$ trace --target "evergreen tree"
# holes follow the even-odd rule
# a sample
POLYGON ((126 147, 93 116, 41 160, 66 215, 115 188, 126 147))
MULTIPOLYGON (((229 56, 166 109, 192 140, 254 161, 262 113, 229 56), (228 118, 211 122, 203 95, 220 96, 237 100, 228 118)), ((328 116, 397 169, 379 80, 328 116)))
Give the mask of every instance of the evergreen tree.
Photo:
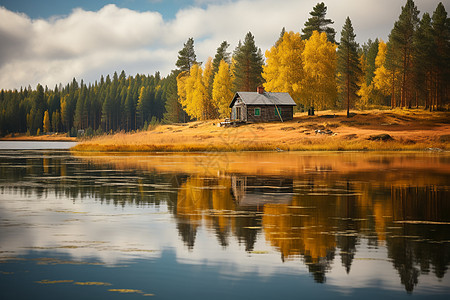
POLYGON ((445 103, 448 103, 449 99, 450 71, 450 20, 447 16, 444 6, 441 1, 438 5, 432 16, 433 35, 435 50, 435 55, 433 61, 433 70, 434 68, 433 81, 434 89, 432 104, 432 106, 435 110, 445 103))
POLYGON ((275 47, 278 47, 279 45, 283 40, 283 38, 286 32, 285 27, 283 27, 280 33, 280 35, 276 43, 275 42, 275 47))
POLYGON ((397 56, 396 58, 400 61, 394 62, 399 66, 399 70, 401 73, 401 84, 400 105, 401 107, 410 106, 411 102, 412 74, 412 63, 411 59, 413 51, 413 37, 419 22, 418 16, 419 12, 413 1, 414 0, 407 0, 406 6, 402 7, 402 11, 399 17, 399 20, 395 22, 394 27, 390 33, 389 40, 392 51, 398 52, 397 56))
POLYGON ((259 49, 255 44, 254 36, 249 32, 246 36, 243 44, 240 42, 235 50, 233 54, 234 66, 233 64, 234 86, 234 91, 256 91, 256 88, 263 83, 262 75, 264 60, 260 47, 259 49))
POLYGON ((179 51, 178 59, 176 63, 176 65, 180 71, 189 71, 192 66, 197 63, 196 59, 196 55, 194 49, 194 42, 193 38, 189 38, 185 44, 184 45, 183 49, 179 51))
POLYGON ((328 26, 329 25, 335 23, 330 19, 326 19, 325 17, 327 10, 327 8, 323 2, 316 5, 310 13, 311 17, 305 22, 304 26, 305 26, 302 30, 303 34, 301 35, 303 40, 309 39, 314 31, 318 31, 319 33, 324 32, 326 33, 328 41, 333 42, 331 43, 336 43, 335 38, 336 33, 334 29, 328 26))
POLYGON ((179 71, 172 71, 170 75, 165 79, 167 80, 166 87, 166 96, 165 111, 163 119, 165 123, 174 123, 183 122, 185 118, 184 117, 184 112, 178 99, 177 88, 177 76, 179 75, 179 71))
POLYGON ((367 85, 373 84, 372 83, 373 79, 375 75, 374 73, 376 68, 375 64, 375 60, 378 53, 379 42, 378 38, 373 41, 369 39, 367 46, 367 52, 365 55, 365 61, 367 65, 366 71, 364 75, 365 75, 365 80, 367 85))
POLYGON ((221 61, 223 60, 228 64, 232 63, 231 62, 230 58, 230 54, 231 53, 227 52, 227 48, 231 45, 226 41, 223 41, 219 47, 217 49, 216 54, 212 62, 213 70, 213 75, 215 75, 218 71, 221 61))
POLYGON ((414 79, 416 106, 418 106, 418 97, 425 99, 425 108, 431 107, 432 93, 432 83, 433 61, 436 55, 433 34, 433 30, 431 22, 431 18, 428 13, 424 13, 414 36, 414 51, 413 53, 414 79))
POLYGON ((350 117, 350 102, 357 97, 356 92, 358 89, 357 82, 358 84, 358 79, 361 73, 357 51, 358 45, 355 40, 356 35, 355 35, 350 18, 348 16, 341 32, 341 38, 337 53, 338 57, 338 61, 339 83, 341 92, 343 93, 347 108, 347 117, 350 117))

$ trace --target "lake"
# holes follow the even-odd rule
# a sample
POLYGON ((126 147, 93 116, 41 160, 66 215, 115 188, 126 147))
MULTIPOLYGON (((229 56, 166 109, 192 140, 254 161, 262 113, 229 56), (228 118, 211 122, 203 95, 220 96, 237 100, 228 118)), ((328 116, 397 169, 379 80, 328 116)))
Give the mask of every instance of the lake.
POLYGON ((139 154, 127 153, 91 154, 73 153, 68 150, 10 150, 0 147, 0 287, 1 299, 139 299, 146 296, 161 299, 258 299, 337 298, 447 298, 450 292, 450 155, 446 153, 386 153, 356 152, 334 153, 307 152, 293 153, 283 152, 139 154))

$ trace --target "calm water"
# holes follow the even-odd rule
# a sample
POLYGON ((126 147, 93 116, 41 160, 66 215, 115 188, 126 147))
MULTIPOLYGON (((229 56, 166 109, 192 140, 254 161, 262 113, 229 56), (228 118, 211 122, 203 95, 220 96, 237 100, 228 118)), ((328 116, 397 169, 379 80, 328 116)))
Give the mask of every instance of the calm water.
POLYGON ((160 299, 277 299, 361 297, 370 298, 446 298, 450 293, 450 155, 443 153, 387 153, 282 153, 81 155, 63 150, 2 150, 0 154, 0 299, 135 299, 150 296, 160 299))

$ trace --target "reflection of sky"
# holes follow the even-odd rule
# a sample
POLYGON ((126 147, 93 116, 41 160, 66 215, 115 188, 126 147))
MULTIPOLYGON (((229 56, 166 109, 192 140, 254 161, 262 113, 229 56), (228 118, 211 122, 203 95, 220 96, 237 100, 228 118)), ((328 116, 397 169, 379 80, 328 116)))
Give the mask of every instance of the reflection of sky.
MULTIPOLYGON (((230 238, 228 247, 224 249, 218 242, 213 230, 202 226, 197 232, 194 248, 190 250, 184 245, 178 233, 175 221, 165 205, 156 206, 152 205, 103 205, 99 202, 89 198, 77 199, 57 198, 51 193, 41 198, 33 194, 26 196, 17 192, 5 191, 0 196, 0 218, 1 222, 0 249, 4 256, 16 256, 25 255, 33 251, 42 252, 54 251, 71 256, 75 260, 94 260, 102 262, 111 267, 128 264, 141 259, 159 260, 168 251, 174 253, 174 258, 181 265, 214 267, 228 281, 256 274, 263 280, 272 276, 290 275, 299 276, 308 275, 308 270, 299 257, 282 263, 279 252, 269 246, 260 231, 253 253, 245 252, 245 245, 240 245, 235 238, 230 238)), ((384 290, 403 291, 399 276, 388 259, 386 249, 369 247, 364 241, 357 247, 356 255, 349 274, 344 270, 338 252, 327 275, 327 286, 334 289, 343 295, 353 294, 357 289, 382 287, 384 290)), ((429 275, 421 274, 418 285, 413 294, 419 294, 427 288, 433 288, 433 292, 440 290, 447 290, 450 285, 449 275, 445 277, 438 283, 431 271, 429 275)))

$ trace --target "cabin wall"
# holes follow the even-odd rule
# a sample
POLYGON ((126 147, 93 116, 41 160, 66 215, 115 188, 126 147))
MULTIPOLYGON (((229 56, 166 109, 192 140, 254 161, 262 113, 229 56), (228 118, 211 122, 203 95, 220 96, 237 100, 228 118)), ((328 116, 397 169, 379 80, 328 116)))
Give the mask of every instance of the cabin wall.
MULTIPOLYGON (((275 106, 271 105, 252 105, 247 107, 246 116, 246 121, 251 122, 262 122, 281 121, 280 116, 276 113, 275 106), (259 108, 259 116, 254 114, 259 108)), ((293 120, 293 106, 277 106, 281 113, 281 117, 284 121, 293 120)))

